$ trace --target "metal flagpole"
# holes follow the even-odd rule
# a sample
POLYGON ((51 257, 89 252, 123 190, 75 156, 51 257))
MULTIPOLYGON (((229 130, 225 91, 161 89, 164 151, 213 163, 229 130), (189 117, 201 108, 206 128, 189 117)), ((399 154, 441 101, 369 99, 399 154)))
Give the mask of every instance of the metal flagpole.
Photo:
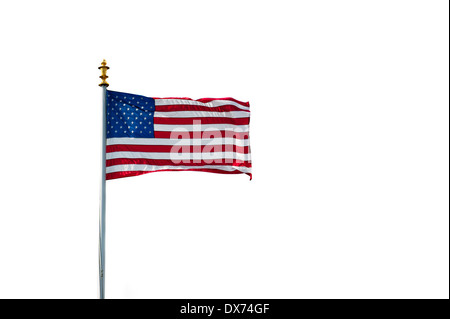
POLYGON ((107 110, 106 112, 107 104, 106 98, 107 88, 109 85, 106 81, 107 77, 106 72, 109 68, 105 60, 104 59, 99 68, 101 71, 101 76, 102 82, 98 85, 102 87, 103 94, 102 97, 102 158, 101 185, 101 197, 100 206, 99 229, 99 279, 100 299, 105 299, 105 231, 106 195, 106 124, 107 120, 106 118, 107 110))

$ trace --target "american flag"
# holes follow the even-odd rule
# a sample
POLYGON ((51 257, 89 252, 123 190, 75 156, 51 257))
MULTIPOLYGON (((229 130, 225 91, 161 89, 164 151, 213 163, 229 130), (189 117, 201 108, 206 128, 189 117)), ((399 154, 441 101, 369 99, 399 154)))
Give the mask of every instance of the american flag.
POLYGON ((246 173, 251 177, 251 158, 249 142, 249 129, 250 111, 248 102, 241 102, 231 98, 221 98, 217 99, 207 98, 195 100, 187 98, 153 98, 108 90, 107 94, 106 153, 106 179, 113 179, 144 174, 159 171, 198 171, 228 174, 246 173))

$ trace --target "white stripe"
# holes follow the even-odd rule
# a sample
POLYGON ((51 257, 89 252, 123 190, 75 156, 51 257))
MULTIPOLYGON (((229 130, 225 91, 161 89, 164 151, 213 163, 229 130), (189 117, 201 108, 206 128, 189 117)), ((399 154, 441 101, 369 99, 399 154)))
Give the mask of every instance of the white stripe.
POLYGON ((227 118, 246 118, 250 117, 250 113, 242 111, 220 112, 194 111, 170 111, 166 112, 154 111, 154 117, 185 118, 193 118, 204 117, 227 118))
POLYGON ((233 105, 241 109, 245 110, 249 110, 249 107, 245 106, 242 105, 233 101, 227 100, 215 100, 207 103, 203 103, 198 101, 179 99, 155 99, 155 105, 196 105, 208 107, 216 107, 226 105, 233 105))
POLYGON ((154 131, 164 131, 187 132, 185 131, 194 132, 198 132, 208 130, 225 130, 225 129, 236 132, 249 132, 249 125, 243 125, 221 124, 202 124, 196 125, 198 124, 190 125, 192 124, 186 125, 178 125, 158 124, 154 124, 154 131))
POLYGON ((107 138, 107 145, 181 145, 179 146, 190 145, 234 145, 243 147, 244 146, 249 146, 249 141, 248 136, 244 139, 232 138, 218 138, 186 139, 172 139, 150 138, 107 138))
POLYGON ((216 169, 226 171, 232 171, 236 170, 240 171, 244 173, 251 173, 251 168, 248 167, 238 166, 210 165, 198 166, 161 166, 138 164, 128 164, 126 165, 119 165, 108 167, 106 169, 106 173, 110 173, 128 171, 155 171, 171 169, 175 170, 196 169, 216 169))
POLYGON ((204 152, 197 153, 157 152, 111 152, 106 154, 106 160, 121 158, 134 159, 157 159, 177 161, 188 160, 202 160, 234 159, 244 161, 250 161, 250 154, 239 153, 235 152, 204 152))

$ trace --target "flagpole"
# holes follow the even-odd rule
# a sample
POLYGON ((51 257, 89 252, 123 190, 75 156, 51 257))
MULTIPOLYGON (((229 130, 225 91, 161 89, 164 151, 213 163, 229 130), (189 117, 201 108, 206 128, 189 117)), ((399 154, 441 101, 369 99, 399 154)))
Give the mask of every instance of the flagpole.
POLYGON ((106 113, 107 103, 106 98, 107 88, 109 85, 106 81, 107 77, 106 72, 109 68, 105 60, 103 60, 100 67, 97 68, 101 70, 101 76, 102 82, 98 85, 102 87, 102 159, 101 182, 101 198, 100 205, 99 228, 99 281, 100 299, 105 299, 105 234, 106 226, 105 222, 106 218, 106 120, 106 113))

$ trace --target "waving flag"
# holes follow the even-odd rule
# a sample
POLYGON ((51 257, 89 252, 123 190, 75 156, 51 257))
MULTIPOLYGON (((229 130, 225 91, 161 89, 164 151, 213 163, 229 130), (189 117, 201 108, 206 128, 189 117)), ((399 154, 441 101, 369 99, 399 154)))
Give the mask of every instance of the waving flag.
POLYGON ((107 91, 106 99, 107 103, 106 179, 112 179, 139 175, 159 171, 198 171, 228 174, 246 173, 251 177, 251 160, 249 140, 249 129, 250 111, 248 102, 241 102, 231 98, 212 99, 208 98, 196 100, 185 98, 152 98, 136 95, 112 91, 107 91))

